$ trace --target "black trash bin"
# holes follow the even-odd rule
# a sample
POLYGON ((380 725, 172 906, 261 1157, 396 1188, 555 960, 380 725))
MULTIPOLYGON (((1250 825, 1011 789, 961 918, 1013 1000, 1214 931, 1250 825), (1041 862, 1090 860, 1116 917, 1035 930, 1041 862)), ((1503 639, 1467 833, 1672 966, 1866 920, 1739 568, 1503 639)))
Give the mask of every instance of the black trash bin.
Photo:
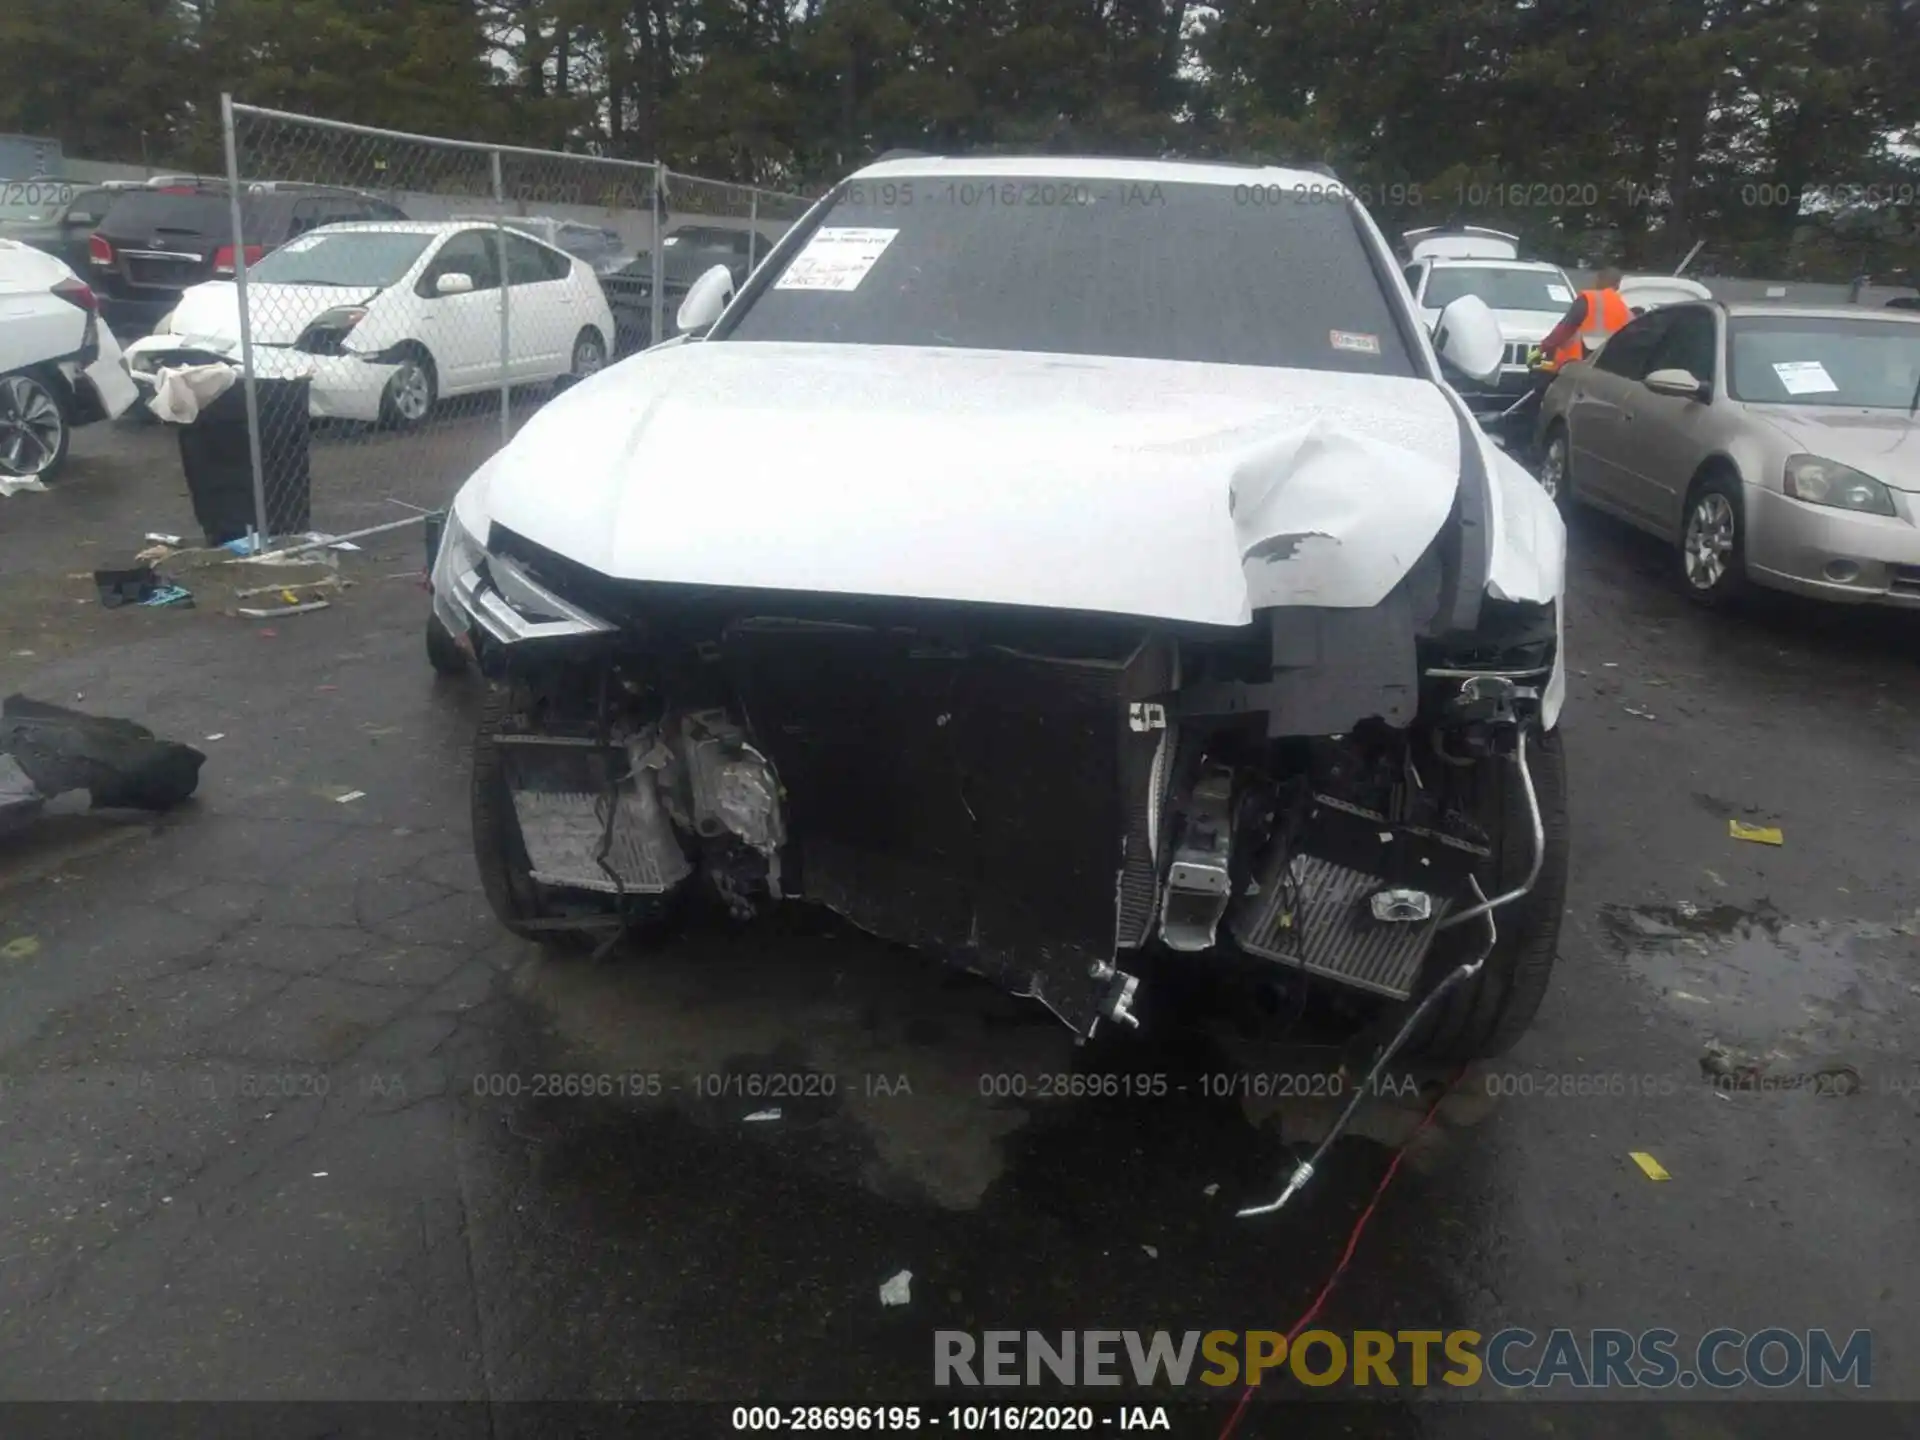
MULTIPOLYGON (((256 516, 244 384, 236 382, 202 410, 193 422, 179 428, 179 448, 194 512, 209 545, 219 545, 244 536, 255 526, 256 516)), ((311 530, 309 379, 259 379, 254 383, 260 420, 262 468, 267 505, 267 524, 271 535, 303 534, 311 530)))

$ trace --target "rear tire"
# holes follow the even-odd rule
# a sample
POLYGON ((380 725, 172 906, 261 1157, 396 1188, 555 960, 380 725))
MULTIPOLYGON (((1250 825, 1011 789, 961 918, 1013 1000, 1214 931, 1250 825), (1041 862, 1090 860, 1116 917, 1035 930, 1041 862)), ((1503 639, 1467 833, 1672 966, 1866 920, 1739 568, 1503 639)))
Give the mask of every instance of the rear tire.
POLYGON ((1570 514, 1574 503, 1572 477, 1570 439, 1565 424, 1556 420, 1550 429, 1540 464, 1539 483, 1564 517, 1570 514))
POLYGON ((0 475, 50 483, 64 464, 69 449, 73 424, 70 404, 63 384, 56 384, 38 370, 22 370, 0 375, 0 475))
MULTIPOLYGON (((1480 972, 1442 1001, 1408 1049, 1431 1062, 1456 1064, 1504 1055, 1528 1028, 1544 999, 1555 960, 1565 900, 1569 854, 1566 772, 1560 734, 1557 730, 1529 739, 1528 760, 1541 812, 1545 841, 1541 873, 1530 893, 1492 912, 1499 938, 1480 972)), ((1481 802, 1483 821, 1494 838, 1495 856, 1481 882, 1490 898, 1523 882, 1531 862, 1531 820, 1518 774, 1510 761, 1502 760, 1486 767, 1481 802)), ((1484 943, 1485 927, 1476 920, 1465 923, 1463 961, 1484 943)))

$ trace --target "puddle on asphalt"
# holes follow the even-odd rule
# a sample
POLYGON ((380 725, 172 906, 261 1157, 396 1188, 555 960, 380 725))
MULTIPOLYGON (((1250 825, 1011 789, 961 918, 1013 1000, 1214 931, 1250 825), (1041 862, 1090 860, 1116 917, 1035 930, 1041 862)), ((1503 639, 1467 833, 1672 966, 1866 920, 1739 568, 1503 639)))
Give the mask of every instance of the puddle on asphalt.
POLYGON ((1896 1038, 1889 1031, 1920 975, 1920 914, 1894 923, 1792 920, 1765 903, 1753 906, 1678 904, 1600 907, 1603 929, 1632 972, 1671 1008, 1721 1040, 1757 1050, 1793 1054, 1876 1045, 1896 1038))
MULTIPOLYGON (((1230 1124, 1253 1153, 1269 1155, 1277 1189, 1291 1153, 1304 1153, 1326 1133, 1345 1099, 1311 1074, 1331 1067, 1331 1048, 1258 1046, 1176 1014, 1171 999, 1147 1030, 1081 1046, 1046 1010, 927 958, 818 917, 771 921, 743 930, 695 925, 654 950, 602 965, 533 959, 516 973, 515 990, 541 1015, 553 1055, 542 1068, 618 1079, 596 1089, 678 1112, 701 1128, 790 1149, 808 1166, 880 1195, 955 1211, 976 1209, 1004 1175, 1015 1138, 1037 1124, 1091 1123, 1093 1111, 1128 1117, 1143 1137, 1163 1128, 1230 1124)), ((1412 1136, 1432 1096, 1403 1074, 1390 1077, 1359 1111, 1350 1132, 1356 1147, 1397 1147, 1412 1136)), ((1444 1147, 1446 1132, 1480 1122, 1485 1109, 1456 1094, 1422 1138, 1415 1164, 1424 1165, 1444 1147)), ((1197 1204, 1207 1180, 1191 1186, 1197 1204)))

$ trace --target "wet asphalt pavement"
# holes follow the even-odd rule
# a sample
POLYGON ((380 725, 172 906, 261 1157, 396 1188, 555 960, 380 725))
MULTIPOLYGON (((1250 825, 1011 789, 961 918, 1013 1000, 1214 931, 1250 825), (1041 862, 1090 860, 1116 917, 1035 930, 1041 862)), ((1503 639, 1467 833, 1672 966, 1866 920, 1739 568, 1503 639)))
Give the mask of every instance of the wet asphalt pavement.
MULTIPOLYGON (((159 822, 57 815, 0 848, 0 1399, 925 1401, 935 1329, 1287 1329, 1313 1299, 1424 1096, 1384 1097, 1281 1217, 1238 1222, 1234 1205, 1270 1196, 1331 1105, 1209 1096, 1210 1077, 1299 1069, 1299 1055, 1249 1047, 1204 1018, 1148 1006, 1141 1035, 1076 1051, 1046 1014, 803 910, 745 932, 705 918, 657 950, 604 963, 544 960, 497 929, 480 894, 467 836, 466 753, 477 691, 427 670, 414 530, 347 560, 356 585, 333 609, 265 624, 213 612, 102 613, 73 574, 152 529, 190 529, 165 434, 119 425, 82 433, 64 490, 0 502, 0 685, 144 723, 209 754, 196 803, 159 822), (878 1287, 910 1269, 911 1304, 883 1308, 878 1287), (1074 1077, 1160 1094, 1073 1097, 1074 1077)), ((1873 1395, 1920 1400, 1916 1016, 1920 1011, 1920 618, 1768 602, 1735 617, 1698 613, 1674 592, 1657 545, 1590 515, 1575 525, 1566 713, 1575 856, 1559 965, 1541 1019, 1511 1056, 1471 1072, 1416 1143, 1319 1322, 1335 1330, 1595 1327, 1873 1330, 1873 1395), (1702 1055, 1783 1078, 1852 1066, 1852 1082, 1727 1093, 1703 1082, 1702 1055), (1730 818, 1781 827, 1779 848, 1730 839, 1730 818), (1672 1178, 1647 1180, 1631 1152, 1651 1152, 1672 1178)), ((1281 1416, 1262 1401, 1240 1433, 1486 1434, 1485 1406, 1374 1405, 1364 1423, 1281 1416)), ((360 450, 321 522, 390 518, 385 495, 443 504, 456 476, 360 450)), ((1556 1434, 1624 1433, 1610 1409, 1565 1409, 1556 1434)), ((1753 1434, 1695 1408, 1660 1434, 1753 1434)))

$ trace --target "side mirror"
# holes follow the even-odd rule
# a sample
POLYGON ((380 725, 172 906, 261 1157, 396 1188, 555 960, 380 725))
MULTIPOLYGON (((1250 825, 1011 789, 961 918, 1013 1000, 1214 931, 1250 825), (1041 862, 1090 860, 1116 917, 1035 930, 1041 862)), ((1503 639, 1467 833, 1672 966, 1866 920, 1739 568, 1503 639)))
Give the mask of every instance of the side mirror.
POLYGON ((1441 311, 1433 331, 1433 343, 1440 356, 1467 377, 1483 384, 1493 383, 1499 376, 1504 359, 1505 343, 1497 318, 1485 301, 1474 295, 1463 295, 1450 303, 1441 311))
POLYGON ((435 283, 435 290, 438 295, 447 296, 472 292, 475 288, 473 277, 466 272, 450 271, 439 275, 435 283))
POLYGON ((1703 401, 1710 397, 1710 386, 1683 368, 1668 368, 1651 372, 1644 377, 1643 384, 1656 394, 1690 400, 1703 401))
POLYGON ((675 321, 677 328, 683 332, 702 330, 712 326, 724 311, 734 292, 734 277, 726 265, 718 264, 705 271, 690 287, 676 314, 675 321))

